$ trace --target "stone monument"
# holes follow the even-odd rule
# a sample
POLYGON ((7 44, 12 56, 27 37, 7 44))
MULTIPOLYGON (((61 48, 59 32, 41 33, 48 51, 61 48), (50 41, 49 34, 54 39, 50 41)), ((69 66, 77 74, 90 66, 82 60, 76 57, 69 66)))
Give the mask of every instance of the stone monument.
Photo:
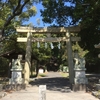
POLYGON ((22 74, 22 64, 21 66, 22 55, 18 55, 18 59, 12 59, 12 67, 11 71, 12 71, 11 79, 9 81, 10 84, 22 84, 23 83, 22 74))
POLYGON ((88 82, 88 81, 85 75, 85 69, 86 71, 85 65, 86 61, 85 63, 85 58, 81 58, 78 54, 77 51, 74 56, 75 63, 74 66, 75 75, 74 82, 74 88, 73 86, 74 91, 81 91, 86 90, 86 85, 88 82))
POLYGON ((46 85, 40 85, 39 88, 39 100, 46 100, 46 85))

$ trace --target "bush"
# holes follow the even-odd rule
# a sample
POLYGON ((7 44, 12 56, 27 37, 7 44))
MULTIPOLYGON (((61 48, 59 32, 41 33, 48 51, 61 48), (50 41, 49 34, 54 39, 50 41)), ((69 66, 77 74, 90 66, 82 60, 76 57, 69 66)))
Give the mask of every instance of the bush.
POLYGON ((0 60, 0 76, 8 76, 9 64, 9 60, 6 59, 1 57, 0 60))

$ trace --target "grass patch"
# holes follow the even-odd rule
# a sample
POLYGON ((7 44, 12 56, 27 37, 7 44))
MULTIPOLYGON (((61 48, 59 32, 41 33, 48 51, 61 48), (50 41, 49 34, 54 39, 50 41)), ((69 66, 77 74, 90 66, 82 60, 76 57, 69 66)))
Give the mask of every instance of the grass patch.
POLYGON ((46 72, 44 73, 38 73, 38 75, 36 75, 36 71, 35 73, 34 71, 32 75, 30 75, 30 78, 34 78, 39 77, 37 78, 42 77, 46 77, 46 72))
POLYGON ((38 77, 46 77, 46 74, 44 73, 40 73, 39 72, 38 77))
POLYGON ((69 73, 60 72, 61 76, 67 78, 69 78, 69 73))

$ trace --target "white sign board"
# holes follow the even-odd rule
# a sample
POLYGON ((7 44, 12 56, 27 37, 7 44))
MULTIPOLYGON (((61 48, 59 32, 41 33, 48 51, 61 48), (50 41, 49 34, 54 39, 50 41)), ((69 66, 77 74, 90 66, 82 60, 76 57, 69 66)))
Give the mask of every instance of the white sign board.
POLYGON ((45 71, 43 69, 39 69, 39 73, 43 73, 45 71))

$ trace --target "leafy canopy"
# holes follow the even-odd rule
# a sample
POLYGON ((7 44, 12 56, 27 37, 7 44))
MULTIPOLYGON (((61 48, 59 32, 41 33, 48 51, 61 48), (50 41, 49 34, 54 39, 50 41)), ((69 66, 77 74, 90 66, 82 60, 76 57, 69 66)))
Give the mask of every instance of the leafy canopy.
POLYGON ((10 25, 11 27, 9 28, 11 28, 17 25, 21 25, 23 22, 24 21, 30 20, 29 19, 30 17, 35 16, 36 12, 36 6, 35 8, 34 3, 36 3, 39 1, 37 0, 0 0, 0 28, 2 31, 2 35, 6 35, 4 33, 7 29, 7 27, 8 29, 10 25))
POLYGON ((93 51, 94 51, 95 47, 94 49, 94 44, 99 43, 100 41, 100 0, 43 0, 42 5, 44 6, 44 10, 41 10, 41 16, 43 17, 43 21, 46 23, 53 23, 57 25, 55 26, 66 26, 64 27, 71 25, 79 25, 81 27, 81 31, 79 35, 81 36, 81 40, 80 45, 83 49, 87 49, 93 51))

